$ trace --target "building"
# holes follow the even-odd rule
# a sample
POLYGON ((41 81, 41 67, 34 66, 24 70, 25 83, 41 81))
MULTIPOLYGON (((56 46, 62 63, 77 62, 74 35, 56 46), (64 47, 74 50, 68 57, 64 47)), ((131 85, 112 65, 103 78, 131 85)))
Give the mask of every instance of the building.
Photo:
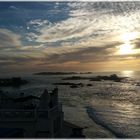
POLYGON ((50 138, 61 137, 63 125, 63 118, 62 105, 59 103, 58 98, 58 89, 56 88, 49 92, 46 90, 48 89, 44 90, 44 91, 40 97, 32 96, 33 95, 28 96, 24 96, 22 92, 19 98, 11 98, 1 92, 0 101, 0 137, 9 137, 34 138, 39 137, 37 138, 42 138, 42 137, 46 138, 50 138))

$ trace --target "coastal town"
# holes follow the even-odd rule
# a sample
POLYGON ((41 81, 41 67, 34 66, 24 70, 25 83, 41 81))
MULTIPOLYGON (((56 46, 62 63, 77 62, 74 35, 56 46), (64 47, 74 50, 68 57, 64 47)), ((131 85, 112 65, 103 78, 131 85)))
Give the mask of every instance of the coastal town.
POLYGON ((38 97, 33 95, 25 96, 24 93, 20 93, 19 97, 14 98, 10 97, 2 92, 1 90, 0 93, 0 138, 61 138, 66 137, 64 138, 75 137, 84 137, 84 135, 82 135, 82 129, 75 125, 64 121, 64 114, 62 108, 62 104, 59 102, 58 97, 58 88, 54 88, 51 92, 48 92, 46 88, 40 97, 38 97))

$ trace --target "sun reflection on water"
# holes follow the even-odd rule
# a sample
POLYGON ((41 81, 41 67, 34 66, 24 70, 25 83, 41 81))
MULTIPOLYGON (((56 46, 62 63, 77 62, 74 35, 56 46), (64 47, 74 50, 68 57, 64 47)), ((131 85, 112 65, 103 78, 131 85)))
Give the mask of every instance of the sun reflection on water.
POLYGON ((122 71, 121 74, 126 77, 133 77, 134 75, 134 71, 128 70, 124 70, 126 71, 122 71))

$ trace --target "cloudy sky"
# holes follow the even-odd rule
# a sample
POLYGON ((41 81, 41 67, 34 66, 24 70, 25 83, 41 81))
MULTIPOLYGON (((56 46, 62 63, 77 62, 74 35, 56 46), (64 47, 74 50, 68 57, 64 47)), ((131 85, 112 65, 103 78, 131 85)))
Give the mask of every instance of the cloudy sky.
POLYGON ((50 71, 106 71, 139 70, 140 66, 140 15, 139 17, 140 9, 140 2, 69 2, 0 2, 0 73, 19 72, 27 72, 50 71))

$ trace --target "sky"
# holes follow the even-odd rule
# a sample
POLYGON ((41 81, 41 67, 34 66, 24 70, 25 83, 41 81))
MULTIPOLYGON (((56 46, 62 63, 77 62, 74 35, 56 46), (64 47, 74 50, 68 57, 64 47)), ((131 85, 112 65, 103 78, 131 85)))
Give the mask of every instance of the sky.
POLYGON ((140 67, 140 15, 139 17, 140 9, 140 2, 69 2, 60 2, 0 2, 0 73, 14 73, 48 71, 120 71, 125 71, 129 70, 134 71, 138 71, 140 67))

